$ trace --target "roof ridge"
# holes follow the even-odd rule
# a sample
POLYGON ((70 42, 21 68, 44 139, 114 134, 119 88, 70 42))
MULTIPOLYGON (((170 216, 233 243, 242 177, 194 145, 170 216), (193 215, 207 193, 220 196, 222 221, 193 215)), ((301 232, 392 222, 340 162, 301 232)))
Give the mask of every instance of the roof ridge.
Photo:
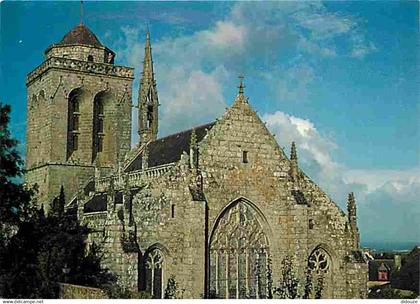
POLYGON ((196 126, 192 128, 181 131, 176 133, 170 134, 168 135, 149 142, 149 144, 153 142, 154 142, 162 140, 186 133, 195 129, 202 128, 208 126, 213 125, 217 122, 216 121, 212 121, 212 122, 197 126, 196 126))

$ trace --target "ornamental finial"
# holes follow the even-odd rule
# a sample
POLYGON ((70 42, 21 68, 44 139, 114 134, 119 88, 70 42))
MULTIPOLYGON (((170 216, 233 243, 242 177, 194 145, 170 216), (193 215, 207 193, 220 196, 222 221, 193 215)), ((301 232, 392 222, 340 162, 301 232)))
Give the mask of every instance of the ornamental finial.
POLYGON ((245 76, 241 75, 238 78, 240 79, 240 83, 238 87, 239 89, 239 94, 244 94, 244 90, 245 86, 243 83, 244 77, 245 76))

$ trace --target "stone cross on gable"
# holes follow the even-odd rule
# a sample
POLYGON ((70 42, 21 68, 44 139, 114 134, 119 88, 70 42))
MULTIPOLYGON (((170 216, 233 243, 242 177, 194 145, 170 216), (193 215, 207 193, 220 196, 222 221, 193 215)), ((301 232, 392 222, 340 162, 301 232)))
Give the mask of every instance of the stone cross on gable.
POLYGON ((239 94, 243 94, 244 92, 245 85, 243 84, 244 76, 242 75, 241 74, 238 78, 240 79, 240 83, 238 87, 239 89, 239 94))

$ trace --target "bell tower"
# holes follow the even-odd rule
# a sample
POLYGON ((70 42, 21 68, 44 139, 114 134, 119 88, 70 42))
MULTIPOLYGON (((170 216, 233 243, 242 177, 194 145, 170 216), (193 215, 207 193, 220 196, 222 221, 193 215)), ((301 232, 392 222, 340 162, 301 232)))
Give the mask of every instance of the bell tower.
POLYGON ((115 169, 130 149, 131 139, 131 101, 133 74, 133 68, 114 65, 115 53, 101 43, 95 34, 81 22, 64 36, 61 41, 48 47, 45 52, 45 61, 27 75, 27 123, 26 146, 26 170, 25 179, 28 184, 39 184, 38 202, 48 208, 53 198, 59 194, 61 185, 63 185, 67 202, 85 182, 95 175, 95 168, 104 173, 115 169))
POLYGON ((145 51, 141 78, 139 90, 138 105, 139 112, 138 113, 138 132, 140 139, 140 143, 142 144, 157 138, 158 128, 158 108, 159 104, 155 78, 154 77, 152 55, 149 30, 147 30, 146 37, 145 51))

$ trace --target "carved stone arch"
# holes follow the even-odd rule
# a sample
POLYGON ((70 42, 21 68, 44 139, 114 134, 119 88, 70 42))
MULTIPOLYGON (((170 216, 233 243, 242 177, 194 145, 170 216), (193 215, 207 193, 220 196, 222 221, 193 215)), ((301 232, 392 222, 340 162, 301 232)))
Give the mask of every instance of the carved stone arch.
POLYGON ((95 92, 93 99, 92 108, 93 106, 93 111, 92 150, 92 164, 99 158, 102 165, 114 161, 109 157, 114 153, 116 142, 118 128, 114 131, 113 126, 113 122, 118 121, 119 117, 115 117, 116 113, 115 108, 115 97, 113 91, 108 88, 95 92))
POLYGON ((64 91, 65 95, 65 97, 68 101, 71 96, 75 96, 75 95, 79 96, 83 95, 86 90, 84 89, 83 85, 81 85, 79 86, 73 87, 69 89, 64 91))
POLYGON ((139 262, 139 290, 146 291, 154 298, 163 298, 164 284, 164 278, 166 275, 165 268, 166 270, 167 259, 169 255, 169 252, 166 247, 159 243, 155 243, 147 248, 144 253, 139 262))
MULTIPOLYGON (((320 244, 313 247, 308 256, 307 263, 308 270, 310 273, 313 281, 312 282, 314 287, 322 285, 321 298, 333 298, 334 287, 334 283, 333 279, 335 271, 334 267, 335 265, 333 252, 329 246, 325 244, 320 244)), ((313 291, 313 296, 315 296, 315 291, 313 291)))
POLYGON ((262 212, 252 203, 248 200, 243 198, 239 198, 228 204, 220 213, 214 224, 209 241, 210 269, 210 297, 219 298, 267 298, 269 288, 267 273, 270 267, 270 248, 269 244, 268 225, 262 212))
POLYGON ((211 228, 211 233, 208 241, 209 245, 213 235, 213 234, 220 220, 226 212, 228 210, 234 205, 239 202, 242 202, 250 206, 257 213, 261 223, 263 226, 265 232, 270 240, 273 239, 273 234, 270 226, 265 216, 258 206, 252 202, 252 201, 247 198, 243 196, 241 196, 232 200, 222 208, 222 209, 219 213, 211 228))

